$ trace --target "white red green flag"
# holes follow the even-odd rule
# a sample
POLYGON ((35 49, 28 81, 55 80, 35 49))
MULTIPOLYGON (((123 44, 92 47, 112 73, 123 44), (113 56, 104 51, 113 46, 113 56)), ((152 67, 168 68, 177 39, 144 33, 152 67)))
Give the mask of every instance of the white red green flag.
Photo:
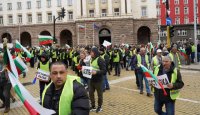
POLYGON ((38 35, 39 41, 39 45, 43 45, 52 44, 53 42, 53 37, 51 36, 38 35))
POLYGON ((16 40, 15 46, 15 50, 16 52, 20 52, 20 48, 21 49, 25 52, 27 57, 26 56, 26 61, 29 62, 31 58, 31 53, 24 47, 16 40))
POLYGON ((17 56, 14 60, 14 64, 16 65, 16 68, 19 76, 20 74, 21 76, 22 72, 27 72, 28 70, 28 69, 25 63, 18 57, 17 56))
POLYGON ((8 51, 7 47, 4 47, 4 54, 3 58, 6 65, 8 71, 8 75, 13 88, 14 88, 14 90, 24 105, 27 109, 29 111, 30 115, 50 115, 55 113, 55 111, 43 108, 40 104, 36 102, 36 101, 30 93, 25 88, 19 81, 18 78, 18 74, 15 63, 14 62, 11 55, 9 49, 8 51))

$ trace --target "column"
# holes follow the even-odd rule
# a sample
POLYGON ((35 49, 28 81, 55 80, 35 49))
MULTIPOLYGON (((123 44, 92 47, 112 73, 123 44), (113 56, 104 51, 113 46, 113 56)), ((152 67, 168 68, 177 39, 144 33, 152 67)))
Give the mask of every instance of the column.
POLYGON ((113 8, 112 1, 114 0, 108 0, 108 16, 112 16, 113 14, 113 8))
MULTIPOLYGON (((81 0, 76 0, 76 9, 73 11, 76 11, 75 15, 76 13, 76 18, 80 18, 81 16, 81 0)), ((74 5, 75 5, 75 4, 74 3, 74 5)))
POLYGON ((101 9, 99 7, 99 0, 95 0, 95 17, 99 17, 101 15, 100 12, 101 9))
POLYGON ((83 11, 83 17, 87 17, 87 2, 86 4, 87 1, 86 0, 82 0, 83 5, 82 3, 83 11))
POLYGON ((121 5, 120 3, 121 7, 121 15, 126 15, 125 10, 125 0, 121 0, 121 5))
POLYGON ((131 14, 132 7, 131 6, 131 0, 127 0, 127 14, 131 14))

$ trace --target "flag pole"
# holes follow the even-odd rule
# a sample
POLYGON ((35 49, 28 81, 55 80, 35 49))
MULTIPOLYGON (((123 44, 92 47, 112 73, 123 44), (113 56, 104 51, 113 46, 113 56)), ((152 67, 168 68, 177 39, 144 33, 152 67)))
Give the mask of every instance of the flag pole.
POLYGON ((93 24, 93 47, 94 45, 94 36, 95 38, 94 29, 94 21, 93 24))
POLYGON ((87 45, 87 39, 86 36, 87 38, 86 27, 86 22, 85 25, 85 35, 86 47, 87 45))
POLYGON ((77 43, 78 41, 77 47, 79 44, 79 24, 78 27, 78 32, 77 43))

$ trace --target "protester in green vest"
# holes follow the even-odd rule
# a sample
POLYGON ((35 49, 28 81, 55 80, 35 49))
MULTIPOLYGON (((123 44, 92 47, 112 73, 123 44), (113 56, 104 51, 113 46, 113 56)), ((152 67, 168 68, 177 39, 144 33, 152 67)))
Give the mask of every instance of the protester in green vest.
POLYGON ((90 66, 94 69, 92 69, 92 77, 90 81, 89 92, 89 94, 91 102, 91 106, 90 111, 96 111, 97 113, 101 111, 102 111, 103 97, 102 82, 103 84, 103 75, 107 74, 106 73, 106 66, 105 61, 101 58, 99 53, 98 48, 94 47, 91 50, 90 54, 92 59, 91 58, 91 62, 90 66), (95 90, 97 91, 98 101, 98 106, 96 109, 95 105, 95 101, 94 94, 95 90))
POLYGON ((191 56, 191 63, 194 63, 195 55, 196 48, 193 42, 191 44, 192 51, 191 56))
POLYGON ((85 89, 81 84, 80 82, 80 78, 76 76, 72 76, 67 74, 67 69, 66 65, 62 62, 56 62, 52 64, 50 70, 50 77, 52 81, 45 89, 42 96, 42 106, 46 108, 55 110, 56 114, 54 115, 89 115, 89 99, 87 93, 85 89))
POLYGON ((157 55, 152 58, 151 66, 152 70, 155 70, 156 67, 162 63, 162 50, 161 49, 157 49, 156 53, 157 55))
POLYGON ((122 54, 120 50, 116 48, 115 47, 113 54, 112 53, 113 59, 113 63, 115 68, 115 72, 114 76, 120 76, 120 71, 121 73, 120 66, 120 61, 122 61, 122 54))
POLYGON ((164 56, 161 65, 157 67, 156 68, 154 72, 155 76, 159 76, 165 74, 166 74, 168 79, 170 83, 166 84, 168 88, 165 88, 166 92, 167 92, 167 96, 165 96, 162 89, 153 88, 155 89, 154 96, 155 96, 154 107, 154 111, 159 115, 175 115, 175 101, 179 96, 180 90, 184 85, 180 71, 176 68, 170 56, 164 56), (162 109, 163 105, 165 105, 166 111, 167 112, 163 112, 162 109))
POLYGON ((180 57, 178 53, 177 46, 175 43, 173 46, 172 44, 171 52, 169 54, 170 57, 174 63, 176 68, 179 69, 180 69, 181 65, 181 62, 180 57))
MULTIPOLYGON (((50 70, 50 63, 49 58, 50 58, 44 51, 38 58, 39 61, 37 69, 41 69, 41 70, 46 72, 50 72, 49 68, 50 70)), ((40 92, 40 102, 41 104, 42 97, 42 93, 46 85, 48 85, 50 83, 50 79, 49 81, 45 81, 39 80, 40 92)))
POLYGON ((56 62, 57 60, 57 50, 56 49, 52 49, 51 52, 52 63, 56 62))

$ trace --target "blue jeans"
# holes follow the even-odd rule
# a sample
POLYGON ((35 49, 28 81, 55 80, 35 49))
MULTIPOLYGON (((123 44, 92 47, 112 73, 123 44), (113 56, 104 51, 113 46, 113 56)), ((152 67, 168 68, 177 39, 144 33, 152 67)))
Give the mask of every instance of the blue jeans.
POLYGON ((197 61, 200 62, 200 52, 198 52, 197 55, 197 61))
POLYGON ((143 80, 144 78, 146 88, 146 92, 149 93, 151 93, 148 82, 146 78, 143 73, 139 72, 138 71, 138 76, 140 88, 140 91, 143 91, 143 80))
POLYGON ((175 101, 173 102, 174 101, 164 102, 157 98, 155 98, 154 105, 154 111, 159 115, 175 115, 175 101), (164 112, 163 113, 162 108, 165 103, 166 112, 164 112))
POLYGON ((106 75, 103 75, 103 82, 102 89, 104 90, 106 88, 110 88, 109 85, 107 77, 107 72, 106 75))

